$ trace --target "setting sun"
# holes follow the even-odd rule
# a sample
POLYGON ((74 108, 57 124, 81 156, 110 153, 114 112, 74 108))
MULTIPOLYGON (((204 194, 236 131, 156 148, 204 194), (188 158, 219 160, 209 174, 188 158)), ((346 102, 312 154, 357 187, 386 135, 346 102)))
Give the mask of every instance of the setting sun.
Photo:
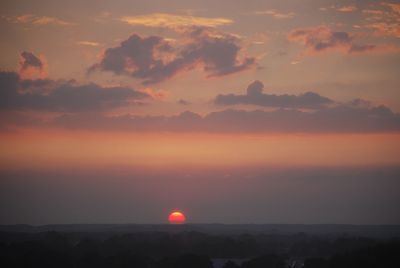
POLYGON ((168 220, 170 224, 181 224, 185 223, 186 219, 185 215, 181 212, 177 211, 174 211, 169 215, 168 220))

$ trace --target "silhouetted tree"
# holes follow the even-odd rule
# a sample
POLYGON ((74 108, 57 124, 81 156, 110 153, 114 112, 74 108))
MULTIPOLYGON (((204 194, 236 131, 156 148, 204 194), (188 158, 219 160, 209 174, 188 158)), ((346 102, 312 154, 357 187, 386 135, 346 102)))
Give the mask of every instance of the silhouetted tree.
POLYGON ((393 242, 360 249, 341 254, 337 254, 332 257, 328 260, 316 259, 310 259, 306 260, 304 268, 319 268, 321 267, 338 268, 391 268, 400 267, 400 242, 393 242))
POLYGON ((259 257, 250 260, 243 263, 241 267, 244 268, 285 268, 285 264, 284 259, 276 255, 267 255, 259 257))
POLYGON ((189 268, 187 267, 194 268, 213 268, 211 261, 210 261, 209 257, 205 256, 196 255, 190 254, 186 254, 178 258, 175 268, 189 268))
POLYGON ((329 266, 329 261, 323 258, 309 258, 311 259, 306 259, 304 264, 304 268, 328 268, 329 266))
POLYGON ((228 261, 224 264, 223 268, 240 268, 240 266, 234 262, 230 260, 228 261))

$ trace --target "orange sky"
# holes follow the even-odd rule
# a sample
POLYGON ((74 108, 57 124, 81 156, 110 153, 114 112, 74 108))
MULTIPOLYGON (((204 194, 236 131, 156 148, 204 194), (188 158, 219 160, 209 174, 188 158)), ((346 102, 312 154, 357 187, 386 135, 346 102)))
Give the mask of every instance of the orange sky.
POLYGON ((400 134, 394 134, 256 134, 187 134, 165 133, 133 134, 117 132, 106 133, 96 132, 43 130, 45 131, 28 130, 15 133, 2 134, 0 144, 0 157, 2 167, 35 167, 48 168, 72 166, 88 167, 93 166, 142 166, 146 167, 159 166, 190 165, 199 166, 253 166, 264 165, 287 166, 354 166, 396 165, 400 164, 400 134))

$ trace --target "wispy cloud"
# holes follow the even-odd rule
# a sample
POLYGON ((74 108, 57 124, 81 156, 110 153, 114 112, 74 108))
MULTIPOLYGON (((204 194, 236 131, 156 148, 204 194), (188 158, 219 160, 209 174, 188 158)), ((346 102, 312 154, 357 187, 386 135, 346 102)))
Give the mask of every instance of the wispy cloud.
POLYGON ((400 3, 390 3, 384 2, 386 3, 382 3, 382 5, 386 6, 391 8, 392 11, 400 15, 400 3))
POLYGON ((373 5, 370 9, 363 10, 363 14, 365 15, 365 23, 364 27, 373 31, 375 35, 382 36, 386 36, 400 38, 400 3, 389 3, 386 2, 382 3, 373 5))
POLYGON ((374 31, 376 35, 391 36, 399 38, 400 38, 400 28, 399 24, 395 23, 394 24, 385 22, 374 22, 366 25, 366 27, 374 31))
POLYGON ((331 5, 333 6, 325 7, 321 7, 320 9, 321 11, 325 11, 332 10, 345 13, 351 13, 357 11, 358 9, 355 5, 351 5, 339 6, 331 5))
POLYGON ((340 12, 349 13, 353 12, 359 9, 354 5, 346 5, 348 6, 344 6, 336 7, 336 10, 340 12))
POLYGON ((154 13, 152 14, 143 15, 135 16, 126 16, 121 18, 120 20, 131 25, 137 25, 151 27, 161 27, 172 28, 193 26, 210 27, 215 27, 219 26, 232 24, 233 20, 226 18, 214 18, 202 17, 187 15, 179 15, 164 13, 154 13))
POLYGON ((289 12, 287 13, 281 12, 275 9, 268 9, 270 10, 256 11, 255 10, 254 14, 259 15, 267 15, 272 17, 276 19, 290 19, 294 17, 295 15, 295 13, 293 12, 289 12))
POLYGON ((61 18, 46 16, 39 16, 31 14, 23 14, 25 15, 18 16, 12 19, 13 22, 18 23, 23 23, 37 25, 48 25, 67 26, 76 25, 76 23, 71 22, 60 19, 61 18))
POLYGON ((80 45, 89 46, 96 47, 101 45, 97 42, 89 41, 78 41, 77 44, 80 45))

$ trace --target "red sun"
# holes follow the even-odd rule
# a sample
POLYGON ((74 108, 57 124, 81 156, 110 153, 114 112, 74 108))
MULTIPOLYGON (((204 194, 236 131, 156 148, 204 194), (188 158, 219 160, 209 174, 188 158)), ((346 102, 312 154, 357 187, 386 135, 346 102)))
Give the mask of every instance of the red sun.
POLYGON ((185 223, 186 219, 185 215, 181 212, 177 211, 174 211, 169 215, 168 220, 170 224, 181 224, 185 223))

